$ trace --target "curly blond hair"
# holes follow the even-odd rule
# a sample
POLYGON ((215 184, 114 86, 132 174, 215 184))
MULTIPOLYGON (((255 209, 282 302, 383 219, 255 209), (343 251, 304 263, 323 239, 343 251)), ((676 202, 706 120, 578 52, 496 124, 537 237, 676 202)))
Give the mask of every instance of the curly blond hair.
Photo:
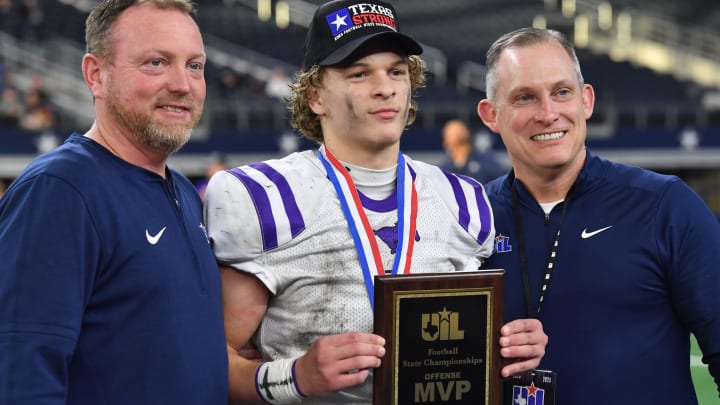
MULTIPOLYGON (((322 80, 325 67, 315 65, 307 71, 297 73, 291 86, 292 94, 287 100, 291 118, 290 122, 293 128, 297 129, 306 137, 319 143, 323 143, 324 139, 319 118, 312 110, 309 105, 309 99, 312 89, 320 89, 323 85, 322 80)), ((416 99, 418 89, 424 87, 427 83, 425 62, 419 57, 411 54, 408 58, 411 92, 412 96, 406 126, 410 126, 415 120, 417 114, 418 106, 416 99)))

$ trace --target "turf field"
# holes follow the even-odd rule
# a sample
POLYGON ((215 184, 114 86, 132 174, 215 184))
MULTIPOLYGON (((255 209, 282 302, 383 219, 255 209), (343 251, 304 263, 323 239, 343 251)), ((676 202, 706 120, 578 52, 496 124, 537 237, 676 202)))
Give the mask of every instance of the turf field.
POLYGON ((695 339, 692 339, 691 360, 691 368, 693 379, 700 405, 720 405, 720 400, 716 386, 708 371, 707 366, 701 362, 701 353, 695 339))

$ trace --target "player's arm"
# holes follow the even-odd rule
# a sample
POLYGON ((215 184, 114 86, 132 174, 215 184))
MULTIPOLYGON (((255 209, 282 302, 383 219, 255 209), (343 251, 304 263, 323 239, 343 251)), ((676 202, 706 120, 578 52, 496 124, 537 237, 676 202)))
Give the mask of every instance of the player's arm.
POLYGON ((247 401, 254 401, 262 403, 256 392, 255 385, 255 375, 260 362, 254 359, 248 358, 245 350, 253 334, 259 325, 266 311, 269 297, 269 293, 265 286, 253 275, 239 271, 231 267, 221 266, 222 292, 223 309, 228 355, 228 362, 229 394, 231 403, 247 403, 247 401))
POLYGON ((343 389, 363 383, 369 375, 369 369, 380 367, 381 359, 385 353, 385 340, 380 336, 369 333, 352 332, 334 335, 324 336, 315 341, 305 355, 298 358, 296 367, 298 387, 305 396, 321 396, 331 394, 343 389))
POLYGON ((304 355, 294 359, 282 359, 265 363, 242 356, 243 352, 266 312, 270 293, 261 281, 253 275, 241 272, 229 267, 221 266, 224 317, 229 361, 229 390, 231 403, 261 403, 269 397, 280 398, 327 395, 361 383, 368 377, 370 368, 378 367, 385 352, 383 337, 368 333, 350 333, 320 337, 304 355))

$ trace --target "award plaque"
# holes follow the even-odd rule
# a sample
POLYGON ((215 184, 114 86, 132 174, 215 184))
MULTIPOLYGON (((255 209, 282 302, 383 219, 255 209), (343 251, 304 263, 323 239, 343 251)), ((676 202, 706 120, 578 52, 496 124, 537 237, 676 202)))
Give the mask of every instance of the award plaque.
POLYGON ((375 277, 374 308, 374 332, 386 339, 386 353, 379 368, 373 374, 373 405, 450 404, 499 405, 501 400, 502 378, 500 372, 499 331, 503 321, 503 270, 446 272, 375 277))

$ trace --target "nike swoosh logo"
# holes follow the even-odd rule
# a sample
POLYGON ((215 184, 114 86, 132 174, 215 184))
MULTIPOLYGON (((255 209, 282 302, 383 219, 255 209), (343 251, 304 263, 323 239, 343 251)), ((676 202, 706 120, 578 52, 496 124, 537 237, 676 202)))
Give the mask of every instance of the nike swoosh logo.
POLYGON ((166 227, 164 227, 155 235, 151 235, 147 229, 146 230, 146 238, 148 242, 152 245, 156 245, 162 236, 164 232, 166 229, 166 227))
POLYGON ((594 236, 602 232, 611 228, 613 226, 607 226, 607 227, 596 230, 591 232, 587 232, 587 228, 586 228, 582 231, 581 236, 582 239, 586 239, 594 236))

